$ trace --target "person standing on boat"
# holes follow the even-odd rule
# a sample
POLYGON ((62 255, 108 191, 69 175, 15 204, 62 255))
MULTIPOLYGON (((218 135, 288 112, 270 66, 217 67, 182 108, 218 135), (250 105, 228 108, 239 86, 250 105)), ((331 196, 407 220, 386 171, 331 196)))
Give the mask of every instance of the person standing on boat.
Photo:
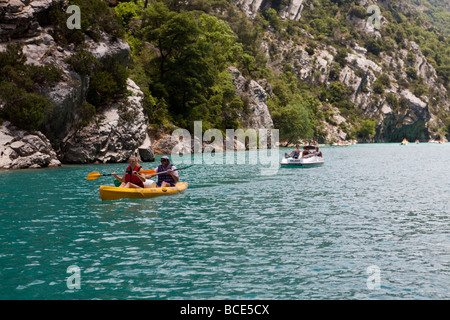
MULTIPOLYGON (((179 176, 175 166, 174 165, 170 163, 170 160, 168 156, 164 156, 162 157, 161 158, 161 164, 154 170, 158 173, 160 172, 164 172, 165 173, 158 174, 158 179, 157 184, 156 182, 157 187, 171 187, 176 185, 176 184, 179 180, 179 176)), ((143 177, 147 179, 156 176, 154 175, 147 175, 143 177)))
POLYGON ((143 188, 144 186, 143 182, 139 176, 138 177, 138 173, 142 168, 142 166, 138 164, 137 158, 135 156, 131 156, 129 159, 129 166, 127 167, 125 175, 121 178, 117 176, 115 172, 111 174, 115 177, 115 178, 121 182, 121 185, 118 187, 125 188, 143 188))

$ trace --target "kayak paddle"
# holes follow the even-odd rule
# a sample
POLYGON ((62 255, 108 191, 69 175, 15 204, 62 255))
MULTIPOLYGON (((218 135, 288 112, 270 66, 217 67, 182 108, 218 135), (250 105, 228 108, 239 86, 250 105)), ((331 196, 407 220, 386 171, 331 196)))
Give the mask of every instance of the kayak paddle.
MULTIPOLYGON (((93 180, 97 179, 102 176, 110 176, 113 174, 102 174, 98 172, 92 172, 88 174, 87 179, 88 180, 93 180)), ((156 174, 156 171, 154 170, 142 170, 138 172, 140 173, 149 174, 156 174)))
MULTIPOLYGON (((157 172, 153 170, 145 170, 148 171, 153 171, 153 173, 148 173, 151 175, 157 175, 165 173, 166 173, 169 171, 157 172)), ((186 169, 192 166, 192 165, 189 166, 181 168, 177 168, 171 171, 177 171, 186 169)))
MULTIPOLYGON (((113 174, 102 174, 98 172, 92 172, 88 174, 87 179, 88 180, 93 180, 97 179, 102 176, 110 176, 113 174)), ((167 173, 167 171, 159 172, 154 171, 156 170, 142 170, 138 172, 141 173, 149 175, 158 175, 163 173, 167 173)), ((191 164, 190 166, 186 166, 188 167, 174 169, 173 171, 183 170, 188 168, 192 166, 191 164)))

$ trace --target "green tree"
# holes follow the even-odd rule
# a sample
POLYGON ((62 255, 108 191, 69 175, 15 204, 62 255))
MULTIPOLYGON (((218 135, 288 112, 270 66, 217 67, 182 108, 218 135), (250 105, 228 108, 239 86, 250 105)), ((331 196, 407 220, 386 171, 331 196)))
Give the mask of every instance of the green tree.
POLYGON ((364 120, 363 119, 362 124, 358 131, 358 136, 365 139, 370 139, 374 137, 376 130, 375 131, 376 123, 375 121, 368 120, 364 120))
POLYGON ((111 57, 104 60, 97 69, 95 69, 89 83, 89 86, 86 99, 90 104, 95 105, 98 111, 106 104, 113 101, 116 96, 126 92, 126 83, 128 76, 126 68, 119 64, 116 58, 111 57))
POLYGON ((139 16, 140 8, 136 3, 132 2, 121 2, 114 8, 116 15, 121 23, 121 24, 125 30, 129 30, 129 26, 132 20, 138 17, 139 16))
POLYGON ((365 46, 368 52, 373 53, 373 54, 378 56, 379 54, 382 50, 382 46, 379 39, 369 38, 367 41, 365 46))
POLYGON ((21 44, 7 45, 6 51, 0 53, 0 117, 9 121, 20 128, 28 130, 42 130, 45 117, 49 115, 53 109, 53 105, 48 98, 44 97, 41 93, 43 88, 51 87, 54 83, 60 80, 63 73, 54 66, 38 66, 26 64, 26 57, 22 50, 23 46, 21 44))
POLYGON ((145 40, 153 44, 158 49, 158 55, 151 60, 153 74, 149 75, 154 79, 150 85, 150 92, 157 98, 163 98, 168 102, 171 112, 187 117, 194 107, 206 103, 214 93, 212 88, 219 79, 219 74, 241 54, 242 48, 236 44, 235 36, 229 27, 222 21, 210 15, 197 12, 173 12, 164 3, 154 2, 144 12, 142 28, 145 40))
POLYGON ((272 118, 274 123, 274 127, 280 129, 280 139, 287 140, 291 142, 295 142, 301 138, 312 138, 314 131, 310 120, 310 116, 308 108, 298 103, 293 103, 283 107, 282 107, 272 112, 272 118))
POLYGON ((408 77, 409 78, 413 80, 416 80, 418 78, 417 73, 415 69, 416 68, 410 67, 408 67, 405 72, 406 72, 406 73, 408 77))
POLYGON ((53 108, 52 103, 46 98, 34 92, 28 92, 11 82, 0 82, 0 96, 4 104, 1 111, 1 116, 12 122, 15 125, 20 128, 27 130, 41 130, 45 116, 51 112, 53 108))

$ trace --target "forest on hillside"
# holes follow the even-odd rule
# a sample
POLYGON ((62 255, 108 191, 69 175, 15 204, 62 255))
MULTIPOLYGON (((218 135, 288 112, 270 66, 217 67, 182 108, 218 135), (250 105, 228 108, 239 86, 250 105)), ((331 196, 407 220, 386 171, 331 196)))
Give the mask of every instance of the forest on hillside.
MULTIPOLYGON (((366 9, 358 5, 359 1, 347 0, 336 0, 314 1, 314 10, 304 10, 300 21, 281 19, 277 11, 283 4, 259 12, 254 19, 250 19, 229 1, 202 1, 183 2, 175 1, 150 2, 145 8, 145 1, 128 1, 119 3, 115 8, 133 52, 133 61, 130 72, 146 92, 148 105, 146 109, 152 123, 156 125, 174 125, 188 128, 192 120, 203 120, 205 130, 211 127, 222 129, 240 127, 238 113, 246 110, 247 102, 241 97, 235 95, 230 77, 226 70, 227 65, 236 65, 247 77, 255 79, 267 79, 275 93, 268 103, 275 127, 280 129, 282 138, 291 139, 316 137, 323 134, 320 123, 325 120, 332 122, 331 115, 323 105, 325 101, 330 102, 345 114, 352 126, 346 129, 349 137, 354 138, 367 134, 367 127, 374 126, 349 100, 351 92, 337 80, 327 87, 322 83, 300 80, 287 62, 281 71, 271 69, 268 62, 277 54, 277 47, 269 47, 269 57, 262 51, 261 44, 268 32, 281 41, 290 41, 308 44, 307 49, 312 54, 319 43, 326 43, 336 48, 336 73, 345 65, 345 57, 350 52, 347 44, 349 39, 357 40, 376 61, 381 52, 389 53, 404 47, 404 39, 415 41, 436 70, 441 81, 449 90, 450 49, 447 37, 436 28, 424 21, 419 14, 404 15, 395 6, 395 2, 381 14, 390 22, 381 29, 382 39, 376 40, 354 27, 343 12, 360 17, 368 16, 366 9), (304 34, 311 34, 315 40, 311 39, 304 34)), ((439 96, 439 93, 430 92, 413 70, 409 70, 410 76, 404 85, 417 95, 425 94, 439 96)), ((386 83, 386 77, 380 76, 375 88, 381 94, 386 83)), ((389 96, 393 104, 401 104, 395 97, 389 96)), ((442 114, 443 120, 448 122, 448 114, 442 114)))

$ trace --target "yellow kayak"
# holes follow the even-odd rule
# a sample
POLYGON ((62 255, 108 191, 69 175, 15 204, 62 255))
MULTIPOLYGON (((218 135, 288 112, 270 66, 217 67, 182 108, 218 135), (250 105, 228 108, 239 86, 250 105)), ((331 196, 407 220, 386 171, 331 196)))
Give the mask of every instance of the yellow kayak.
POLYGON ((187 189, 189 183, 185 182, 178 182, 175 187, 155 188, 122 188, 110 186, 101 186, 99 190, 100 192, 100 196, 103 201, 111 200, 124 199, 142 199, 155 197, 162 196, 167 196, 177 194, 182 192, 187 189))

